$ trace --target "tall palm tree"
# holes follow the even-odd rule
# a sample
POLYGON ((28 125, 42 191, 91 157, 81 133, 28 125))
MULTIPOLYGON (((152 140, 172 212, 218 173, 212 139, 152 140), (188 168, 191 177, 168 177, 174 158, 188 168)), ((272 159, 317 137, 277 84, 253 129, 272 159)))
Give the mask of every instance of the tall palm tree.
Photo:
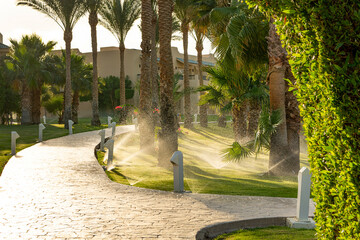
MULTIPOLYGON (((203 46, 203 42, 205 38, 206 29, 208 29, 203 25, 199 25, 202 23, 199 21, 195 21, 193 24, 193 30, 192 34, 196 42, 197 57, 198 63, 198 69, 199 87, 204 86, 203 74, 202 57, 203 46)), ((207 115, 207 105, 203 104, 205 105, 200 105, 200 124, 203 128, 208 126, 207 115)), ((200 96, 204 94, 204 92, 200 92, 200 96)))
MULTIPOLYGON (((151 30, 151 65, 150 69, 151 75, 151 80, 152 102, 152 108, 154 109, 159 107, 159 97, 158 70, 157 48, 159 36, 158 32, 159 28, 158 22, 157 7, 157 1, 155 0, 151 1, 152 5, 151 30)), ((157 114, 153 115, 154 124, 157 124, 158 120, 157 114)))
POLYGON ((151 24, 153 12, 151 2, 151 0, 142 0, 141 9, 141 21, 142 41, 141 46, 142 50, 141 67, 140 91, 139 122, 140 144, 140 149, 144 149, 146 148, 153 149, 154 145, 154 125, 152 119, 152 111, 151 107, 152 103, 151 98, 151 73, 150 69, 151 61, 151 34, 152 28, 151 24))
POLYGON ((68 128, 68 122, 71 118, 72 109, 71 104, 71 72, 70 68, 71 62, 71 42, 73 37, 72 32, 75 25, 80 18, 84 13, 82 5, 83 0, 17 0, 17 5, 25 5, 29 6, 53 19, 61 28, 64 32, 64 39, 66 47, 66 73, 65 96, 65 107, 64 112, 65 128, 68 128))
POLYGON ((124 68, 125 41, 126 35, 133 25, 133 24, 140 16, 141 11, 140 0, 111 0, 109 1, 105 1, 103 7, 99 11, 100 17, 101 15, 100 23, 112 33, 116 38, 118 40, 120 53, 120 105, 124 105, 126 103, 125 94, 125 66, 124 68))
POLYGON ((21 106, 22 114, 21 123, 23 124, 40 123, 40 106, 41 88, 44 82, 47 78, 49 74, 47 72, 45 66, 44 57, 52 50, 56 43, 51 41, 47 43, 43 43, 40 37, 36 35, 25 35, 19 43, 15 40, 10 40, 11 44, 10 56, 9 60, 12 66, 12 69, 15 74, 15 78, 21 87, 21 106))
POLYGON ((178 139, 175 127, 175 116, 173 94, 173 76, 174 76, 171 50, 172 22, 173 0, 158 0, 159 14, 159 27, 160 55, 160 103, 161 131, 159 134, 159 147, 158 162, 160 166, 171 167, 169 159, 174 152, 178 150, 178 139))
POLYGON ((284 79, 287 78, 294 82, 295 80, 291 72, 290 66, 287 59, 287 52, 282 46, 279 35, 276 32, 276 28, 271 18, 270 24, 268 42, 269 64, 269 73, 268 77, 270 90, 270 104, 271 110, 276 110, 280 111, 283 121, 278 127, 277 133, 271 136, 269 163, 269 173, 274 175, 285 174, 297 174, 300 168, 299 153, 300 114, 299 113, 298 104, 294 95, 285 91, 288 87, 284 79))
MULTIPOLYGON (((194 1, 190 0, 175 0, 174 12, 181 23, 181 31, 183 35, 184 60, 184 73, 183 71, 184 79, 184 88, 186 92, 190 88, 189 75, 188 47, 188 35, 190 27, 190 23, 195 14, 194 1)), ((192 124, 191 105, 190 94, 185 94, 185 101, 184 105, 185 109, 185 115, 184 128, 191 128, 192 124)))
POLYGON ((84 6, 88 13, 89 11, 89 19, 88 19, 91 29, 92 50, 93 64, 93 69, 92 92, 92 116, 91 125, 95 126, 99 126, 101 124, 99 116, 98 89, 98 79, 97 56, 97 32, 96 28, 98 23, 98 14, 99 10, 103 5, 103 0, 84 0, 84 6))

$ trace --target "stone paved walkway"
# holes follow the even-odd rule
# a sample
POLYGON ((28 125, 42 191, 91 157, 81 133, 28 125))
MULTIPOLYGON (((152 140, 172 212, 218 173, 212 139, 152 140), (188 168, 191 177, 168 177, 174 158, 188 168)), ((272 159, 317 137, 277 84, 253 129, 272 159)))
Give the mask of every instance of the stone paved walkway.
MULTIPOLYGON (((295 216, 296 199, 259 197, 233 196, 202 194, 182 194, 137 188, 115 183, 109 180, 95 159, 93 149, 99 141, 98 131, 68 136, 39 143, 20 152, 9 161, 0 179, 0 239, 148 239, 194 239, 197 231, 205 226, 218 222, 260 217, 283 216, 295 216)), ((132 126, 117 128, 117 132, 134 130, 132 126)), ((107 137, 111 133, 107 129, 107 137)))

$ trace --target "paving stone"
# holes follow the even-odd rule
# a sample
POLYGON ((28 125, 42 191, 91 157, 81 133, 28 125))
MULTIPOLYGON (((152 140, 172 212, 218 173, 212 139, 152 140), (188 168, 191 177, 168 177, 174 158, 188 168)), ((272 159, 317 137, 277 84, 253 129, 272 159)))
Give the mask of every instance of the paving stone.
MULTIPOLYGON (((197 231, 208 225, 219 222, 253 218, 283 216, 294 216, 296 209, 296 199, 286 198, 253 197, 187 193, 183 194, 133 187, 115 183, 109 180, 93 155, 95 145, 100 141, 97 131, 85 133, 76 134, 46 141, 25 149, 10 159, 0 178, 0 239, 138 239, 194 239, 197 231)), ((121 126, 115 131, 119 133, 133 130, 133 126, 121 126)), ((111 129, 106 129, 106 136, 111 135, 111 129)), ((314 209, 313 202, 310 207, 312 213, 314 209)))

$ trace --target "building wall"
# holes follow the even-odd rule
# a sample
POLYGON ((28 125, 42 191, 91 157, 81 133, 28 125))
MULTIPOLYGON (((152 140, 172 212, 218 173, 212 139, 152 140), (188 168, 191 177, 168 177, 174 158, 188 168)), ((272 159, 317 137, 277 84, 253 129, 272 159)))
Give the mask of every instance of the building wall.
MULTIPOLYGON (((100 49, 98 53, 98 71, 99 77, 106 77, 111 75, 115 76, 120 77, 120 52, 118 47, 105 47, 100 49)), ((133 83, 133 88, 140 79, 141 69, 141 50, 133 49, 125 49, 125 75, 128 75, 133 83)), ((172 47, 172 56, 173 60, 174 72, 178 72, 182 73, 184 68, 183 62, 179 61, 178 58, 184 59, 184 55, 180 53, 176 47, 172 47)), ((190 83, 190 87, 195 88, 199 87, 198 74, 198 69, 197 64, 189 64, 190 83)), ((200 95, 199 93, 195 93, 191 95, 191 113, 198 113, 198 100, 200 95)), ((134 98, 128 102, 137 106, 139 105, 139 95, 137 90, 135 93, 134 98)), ((213 55, 204 55, 203 60, 208 62, 215 63, 215 59, 213 55)), ((92 64, 92 53, 91 52, 87 53, 80 53, 85 56, 87 62, 92 64)), ((179 104, 180 108, 180 112, 183 113, 184 100, 182 99, 179 104)), ((197 56, 189 55, 189 60, 197 61, 197 56)), ((179 80, 179 84, 183 87, 183 80, 179 80)), ((207 80, 203 83, 208 84, 207 80)), ((80 108, 81 113, 82 112, 82 108, 80 108)), ((206 75, 204 72, 204 76, 206 75)))

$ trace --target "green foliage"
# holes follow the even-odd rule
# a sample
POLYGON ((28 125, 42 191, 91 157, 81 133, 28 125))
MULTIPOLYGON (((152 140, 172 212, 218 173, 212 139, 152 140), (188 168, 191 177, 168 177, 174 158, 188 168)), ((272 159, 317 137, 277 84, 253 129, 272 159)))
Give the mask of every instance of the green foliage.
POLYGON ((9 117, 12 112, 20 113, 20 95, 12 88, 11 83, 11 75, 7 69, 6 65, 5 67, 4 59, 0 57, 0 123, 3 124, 9 123, 9 117))
POLYGON ((63 96, 61 95, 55 95, 43 102, 43 106, 45 107, 46 111, 50 113, 58 116, 60 120, 60 118, 62 113, 63 107, 63 96))
POLYGON ((257 131, 256 131, 254 140, 250 141, 241 146, 237 141, 233 143, 230 148, 223 150, 223 157, 225 161, 231 161, 238 162, 255 154, 256 156, 263 150, 270 151, 270 139, 272 135, 276 132, 276 129, 281 123, 282 118, 281 117, 280 111, 273 111, 271 114, 268 107, 263 107, 259 118, 257 131))
POLYGON ((243 239, 250 240, 260 240, 258 239, 267 240, 274 240, 272 239, 281 240, 315 240, 315 230, 311 229, 297 229, 285 227, 270 227, 266 228, 242 229, 231 233, 220 235, 213 240, 239 240, 243 239))
POLYGON ((138 0, 123 0, 125 1, 117 0, 113 0, 109 1, 103 1, 103 7, 99 9, 99 13, 101 17, 100 20, 100 24, 110 31, 117 39, 119 43, 124 43, 126 36, 128 32, 131 28, 135 20, 139 18, 141 12, 140 1, 138 0))
POLYGON ((273 17, 282 41, 288 52, 293 73, 297 81, 296 90, 300 111, 304 121, 304 128, 308 143, 308 148, 316 206, 315 219, 317 223, 317 238, 322 239, 360 239, 360 110, 360 58, 360 23, 360 4, 359 0, 339 1, 314 1, 302 0, 298 1, 286 0, 250 0, 249 2, 259 5, 262 10, 273 17))
MULTIPOLYGON (((120 81, 119 77, 113 76, 109 76, 104 78, 99 78, 99 109, 102 111, 109 111, 113 112, 116 106, 119 104, 120 100, 120 81)), ((129 99, 133 98, 135 92, 133 88, 132 87, 132 82, 128 76, 126 76, 125 81, 125 95, 126 99, 129 99)))

